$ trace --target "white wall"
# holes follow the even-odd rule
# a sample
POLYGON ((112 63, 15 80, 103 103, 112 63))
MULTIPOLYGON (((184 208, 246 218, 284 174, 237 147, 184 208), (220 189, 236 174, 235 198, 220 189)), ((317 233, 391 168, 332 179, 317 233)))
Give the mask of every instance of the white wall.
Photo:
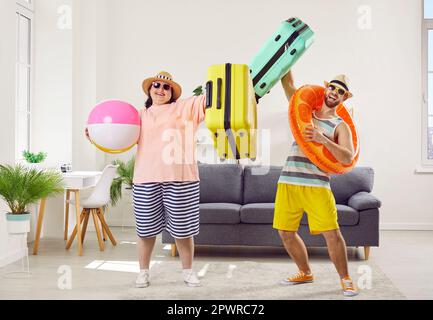
MULTIPOLYGON (((302 17, 316 32, 316 42, 293 69, 297 85, 309 83, 319 84, 339 73, 345 73, 351 78, 354 97, 347 105, 357 108, 356 116, 361 137, 361 156, 359 164, 373 167, 376 172, 375 193, 383 202, 381 221, 383 227, 400 228, 433 229, 433 204, 430 199, 433 176, 413 174, 421 159, 421 1, 393 0, 330 0, 326 1, 310 0, 301 1, 287 0, 252 1, 168 0, 161 4, 146 0, 78 0, 74 2, 73 53, 73 164, 76 169, 101 169, 104 163, 113 160, 94 150, 84 139, 82 132, 87 115, 95 102, 103 99, 117 98, 131 102, 138 108, 142 106, 145 98, 141 90, 141 80, 162 70, 167 70, 184 86, 185 97, 199 84, 204 84, 208 65, 219 63, 247 63, 264 42, 282 21, 292 16, 302 17), (361 30, 358 26, 360 4, 370 6, 372 10, 372 30, 361 30)), ((287 155, 291 139, 287 118, 287 103, 280 87, 276 87, 269 96, 263 99, 259 107, 259 127, 271 130, 271 164, 282 165, 287 155)), ((130 153, 120 156, 126 160, 130 153)))
MULTIPOLYGON (((186 95, 196 86, 204 82, 207 68, 211 64, 229 62, 246 64, 283 19, 293 16, 299 16, 311 25, 317 35, 315 43, 293 69, 297 84, 319 83, 339 73, 345 73, 351 78, 354 97, 348 104, 357 108, 357 119, 362 146, 359 164, 371 166, 376 170, 375 194, 383 201, 381 220, 383 227, 404 228, 433 228, 433 203, 431 199, 432 175, 416 175, 413 170, 420 165, 421 147, 421 1, 393 0, 371 1, 341 0, 319 1, 312 0, 304 1, 270 0, 265 3, 261 1, 166 1, 161 9, 151 1, 133 0, 120 1, 108 0, 106 8, 106 24, 107 48, 97 56, 107 60, 105 72, 106 91, 98 93, 103 98, 117 97, 130 101, 138 107, 142 106, 144 97, 140 89, 142 79, 163 69, 170 71, 183 86, 186 95), (358 10, 360 5, 369 5, 372 10, 372 30, 362 30, 358 28, 359 15, 358 10)), ((261 103, 259 111, 259 126, 271 130, 271 164, 282 165, 287 155, 290 138, 287 117, 287 104, 281 89, 277 87, 261 103)))
POLYGON ((58 167, 61 163, 68 163, 72 161, 72 46, 72 29, 67 27, 67 11, 58 12, 59 8, 72 8, 72 0, 57 0, 43 1, 39 0, 34 3, 35 12, 34 35, 35 48, 34 53, 35 64, 33 117, 32 118, 32 149, 36 152, 43 151, 47 152, 48 156, 44 163, 48 166, 58 167))

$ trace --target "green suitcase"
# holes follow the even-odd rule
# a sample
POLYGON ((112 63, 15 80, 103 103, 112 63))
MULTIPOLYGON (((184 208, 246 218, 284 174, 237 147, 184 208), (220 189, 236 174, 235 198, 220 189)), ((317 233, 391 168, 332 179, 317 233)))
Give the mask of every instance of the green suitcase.
POLYGON ((281 26, 261 49, 253 59, 249 65, 251 74, 253 79, 253 83, 257 101, 270 91, 273 87, 290 69, 311 45, 314 41, 314 32, 301 20, 297 18, 292 18, 283 22, 281 26))

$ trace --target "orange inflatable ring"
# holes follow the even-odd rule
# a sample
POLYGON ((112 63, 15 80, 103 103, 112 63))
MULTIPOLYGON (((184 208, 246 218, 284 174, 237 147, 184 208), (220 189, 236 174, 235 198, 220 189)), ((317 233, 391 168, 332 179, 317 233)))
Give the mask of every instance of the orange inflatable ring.
POLYGON ((289 117, 290 127, 297 143, 305 155, 318 167, 324 172, 338 174, 343 174, 351 171, 358 161, 359 155, 359 139, 353 120, 345 106, 342 104, 337 107, 337 113, 350 128, 352 135, 353 144, 356 151, 356 155, 353 161, 349 165, 344 165, 337 161, 330 151, 321 144, 314 142, 307 142, 303 140, 302 133, 308 125, 312 125, 312 115, 313 111, 318 111, 322 107, 324 99, 325 88, 320 86, 306 85, 297 90, 290 100, 289 117))

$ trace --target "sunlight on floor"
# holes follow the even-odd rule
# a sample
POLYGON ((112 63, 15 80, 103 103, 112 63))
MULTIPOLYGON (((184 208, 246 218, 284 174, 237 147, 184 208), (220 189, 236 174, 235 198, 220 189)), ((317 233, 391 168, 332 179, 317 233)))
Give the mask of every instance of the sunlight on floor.
POLYGON ((121 241, 120 245, 121 244, 122 245, 123 244, 127 244, 136 245, 137 243, 138 242, 130 241, 121 241))
POLYGON ((227 275, 226 277, 229 279, 233 278, 233 273, 234 271, 237 267, 237 265, 229 265, 227 275))

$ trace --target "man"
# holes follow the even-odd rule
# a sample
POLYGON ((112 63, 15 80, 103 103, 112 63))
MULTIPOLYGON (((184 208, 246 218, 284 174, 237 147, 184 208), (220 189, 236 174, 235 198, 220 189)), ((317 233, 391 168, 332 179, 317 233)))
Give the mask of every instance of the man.
MULTIPOLYGON (((321 170, 309 160, 295 142, 279 179, 275 204, 274 223, 274 228, 278 230, 286 250, 298 267, 300 272, 281 281, 283 285, 309 283, 315 281, 309 265, 306 246, 297 233, 304 210, 307 214, 311 234, 322 234, 326 241, 330 257, 340 277, 344 296, 354 296, 358 294, 353 282, 349 275, 348 268, 346 244, 339 229, 335 200, 330 187, 330 175, 321 170)), ((325 98, 321 110, 313 113, 313 126, 309 126, 303 133, 304 140, 323 144, 341 164, 350 164, 355 156, 350 128, 336 113, 337 106, 352 96, 348 86, 348 81, 345 75, 340 75, 326 83, 325 98)), ((296 91, 291 71, 281 80, 288 101, 296 91)))

